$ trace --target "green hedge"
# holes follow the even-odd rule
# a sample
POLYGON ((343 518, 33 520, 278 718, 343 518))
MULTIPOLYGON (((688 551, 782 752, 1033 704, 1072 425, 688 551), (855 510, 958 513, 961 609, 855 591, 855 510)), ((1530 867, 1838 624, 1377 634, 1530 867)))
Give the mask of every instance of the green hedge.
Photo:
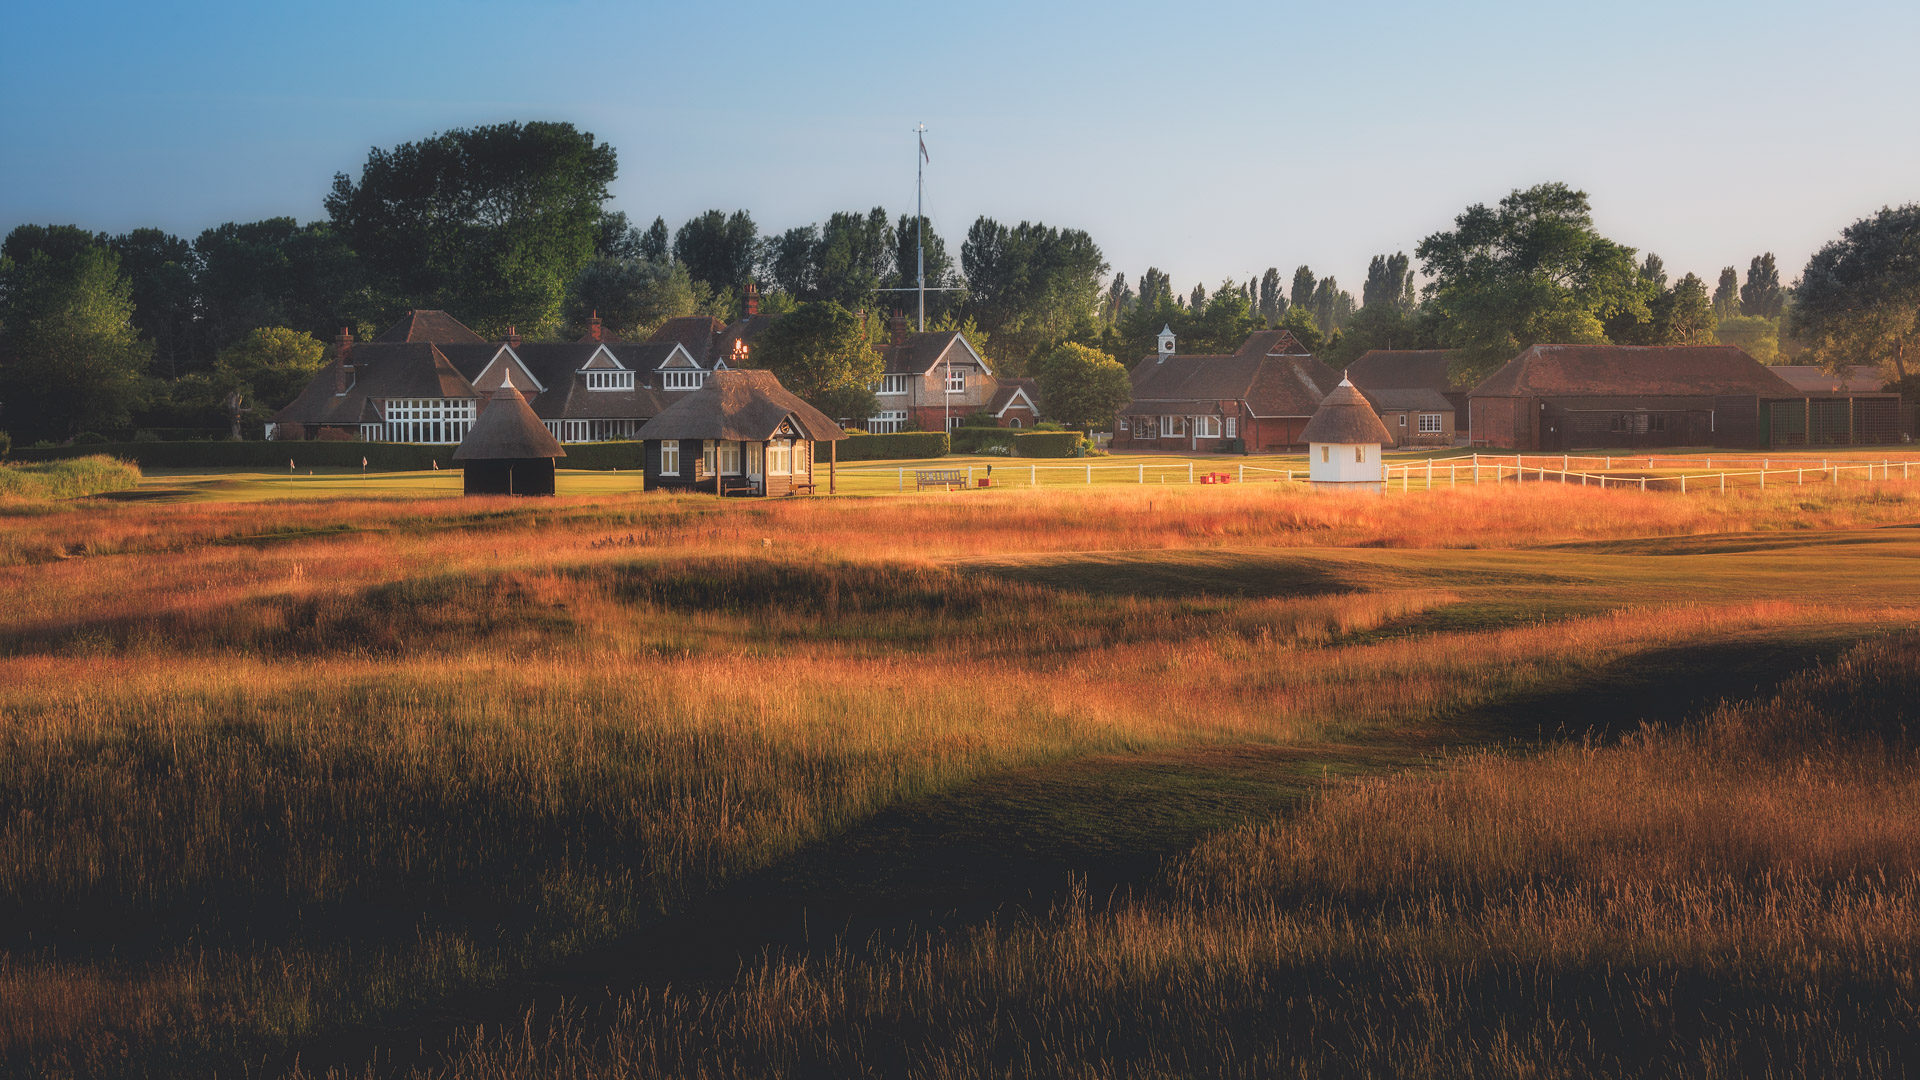
MULTIPOLYGON (((948 455, 952 443, 946 432, 902 432, 890 434, 873 434, 851 435, 839 444, 837 452, 839 461, 856 461, 930 458, 948 455)), ((824 454, 816 451, 816 460, 823 459, 824 454)))
POLYGON ((1080 433, 1069 431, 1056 432, 1024 432, 1013 437, 1017 456, 1025 458, 1061 458, 1078 456, 1084 440, 1080 433))
MULTIPOLYGON (((245 468, 277 471, 285 468, 290 458, 298 469, 321 467, 359 468, 364 456, 373 471, 430 470, 436 462, 442 470, 459 467, 452 461, 453 446, 318 440, 269 442, 255 441, 135 442, 17 449, 12 456, 17 461, 50 461, 101 454, 135 462, 143 468, 245 468)), ((563 469, 602 470, 638 470, 642 467, 644 443, 636 441, 568 445, 558 464, 563 469)))
POLYGON ((954 431, 951 444, 953 451, 959 453, 979 453, 989 446, 1002 446, 1011 449, 1015 444, 1015 432, 1011 429, 996 427, 962 427, 954 431))

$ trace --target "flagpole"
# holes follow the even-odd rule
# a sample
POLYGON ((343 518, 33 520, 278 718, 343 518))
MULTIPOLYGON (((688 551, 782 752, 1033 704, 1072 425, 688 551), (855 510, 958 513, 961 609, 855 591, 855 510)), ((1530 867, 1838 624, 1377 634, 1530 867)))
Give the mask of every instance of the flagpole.
POLYGON ((916 164, 916 262, 918 293, 918 307, 917 328, 919 332, 925 332, 925 290, 923 237, 924 227, 923 195, 924 191, 924 165, 929 161, 924 143, 925 124, 921 123, 917 127, 919 152, 916 164))

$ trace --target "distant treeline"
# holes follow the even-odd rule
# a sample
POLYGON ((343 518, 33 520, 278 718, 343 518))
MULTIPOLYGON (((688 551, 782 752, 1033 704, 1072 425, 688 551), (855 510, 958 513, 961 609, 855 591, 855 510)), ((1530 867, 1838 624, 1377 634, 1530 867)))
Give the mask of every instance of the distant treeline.
MULTIPOLYGON (((18 225, 0 245, 0 426, 23 438, 64 439, 89 430, 135 427, 243 429, 284 404, 325 361, 325 345, 343 326, 364 340, 411 308, 444 308, 486 336, 576 337, 594 314, 621 336, 642 336, 667 318, 704 313, 728 320, 742 313, 750 288, 772 313, 826 304, 854 315, 852 334, 871 342, 889 308, 909 309, 923 247, 930 327, 962 329, 1003 375, 1044 374, 1047 358, 1069 342, 1128 364, 1150 351, 1162 325, 1174 328, 1183 352, 1231 352, 1252 329, 1281 324, 1336 366, 1371 348, 1453 348, 1465 382, 1535 342, 1677 343, 1730 341, 1769 361, 1798 341, 1822 363, 1884 363, 1900 378, 1920 296, 1916 208, 1881 211, 1814 256, 1795 291, 1784 288, 1770 252, 1722 270, 1713 289, 1691 272, 1671 281, 1659 257, 1610 242, 1594 229, 1585 193, 1549 183, 1467 211, 1416 246, 1424 285, 1405 252, 1373 256, 1359 299, 1306 266, 1182 292, 1155 266, 1129 281, 1085 230, 977 218, 953 255, 931 222, 876 209, 833 213, 823 222, 763 235, 748 210, 710 210, 672 228, 658 216, 645 228, 605 206, 618 168, 615 149, 567 123, 509 123, 454 131, 370 153, 357 178, 338 173, 317 221, 285 217, 215 226, 191 240, 148 227, 113 236, 72 225, 18 225)), ((831 332, 790 344, 789 371, 827 391, 865 385, 863 364, 818 361, 807 349, 857 353, 831 332)))

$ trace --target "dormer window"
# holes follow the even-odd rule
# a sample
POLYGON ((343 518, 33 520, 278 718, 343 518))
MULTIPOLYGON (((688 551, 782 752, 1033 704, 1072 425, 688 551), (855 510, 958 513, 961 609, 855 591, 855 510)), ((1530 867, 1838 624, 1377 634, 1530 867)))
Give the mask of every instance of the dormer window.
POLYGON ((706 373, 701 371, 681 370, 670 370, 661 372, 663 389, 673 391, 699 389, 704 383, 706 373))
POLYGON ((871 384, 871 388, 876 394, 887 395, 905 394, 909 392, 909 376, 905 374, 884 374, 876 384, 871 384))
POLYGON ((948 393, 964 393, 967 385, 967 374, 965 368, 949 370, 946 381, 946 389, 948 393))
POLYGON ((629 391, 635 389, 634 372, 621 370, 593 370, 586 372, 588 390, 598 391, 629 391))

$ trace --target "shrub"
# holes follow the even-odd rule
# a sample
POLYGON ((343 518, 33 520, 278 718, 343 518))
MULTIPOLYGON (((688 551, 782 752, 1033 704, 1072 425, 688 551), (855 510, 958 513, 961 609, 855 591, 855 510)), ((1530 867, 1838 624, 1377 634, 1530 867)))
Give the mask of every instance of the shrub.
POLYGON ((1010 452, 1014 444, 1014 434, 1013 430, 996 427, 963 427, 954 432, 951 442, 952 450, 962 453, 975 453, 990 452, 993 447, 1001 448, 1000 452, 1010 452))
POLYGON ((11 436, 6 432, 0 430, 0 459, 4 459, 10 453, 12 443, 11 436))
POLYGON ((103 454, 48 462, 0 465, 0 497, 7 496, 40 499, 58 499, 75 498, 100 492, 124 490, 138 486, 142 474, 136 465, 103 454))
POLYGON ((158 433, 150 429, 140 429, 135 432, 132 441, 136 443, 149 443, 162 441, 158 433))
POLYGON ((1031 430, 1037 432, 1057 432, 1067 430, 1060 424, 1053 421, 1039 421, 1032 426, 1031 430))
POLYGON ((961 420, 961 428, 999 428, 998 419, 989 412, 983 410, 970 413, 961 420))
POLYGON ((88 431, 77 434, 72 440, 73 445, 105 445, 108 441, 105 436, 95 432, 88 431))
POLYGON ((1078 456, 1084 444, 1084 438, 1077 432, 1032 431, 1015 435, 1013 442, 1018 456, 1028 458, 1061 458, 1078 456))
POLYGON ((864 435, 851 436, 838 447, 838 459, 842 461, 855 461, 924 458, 945 456, 951 450, 951 440, 945 432, 902 432, 890 434, 864 435))

